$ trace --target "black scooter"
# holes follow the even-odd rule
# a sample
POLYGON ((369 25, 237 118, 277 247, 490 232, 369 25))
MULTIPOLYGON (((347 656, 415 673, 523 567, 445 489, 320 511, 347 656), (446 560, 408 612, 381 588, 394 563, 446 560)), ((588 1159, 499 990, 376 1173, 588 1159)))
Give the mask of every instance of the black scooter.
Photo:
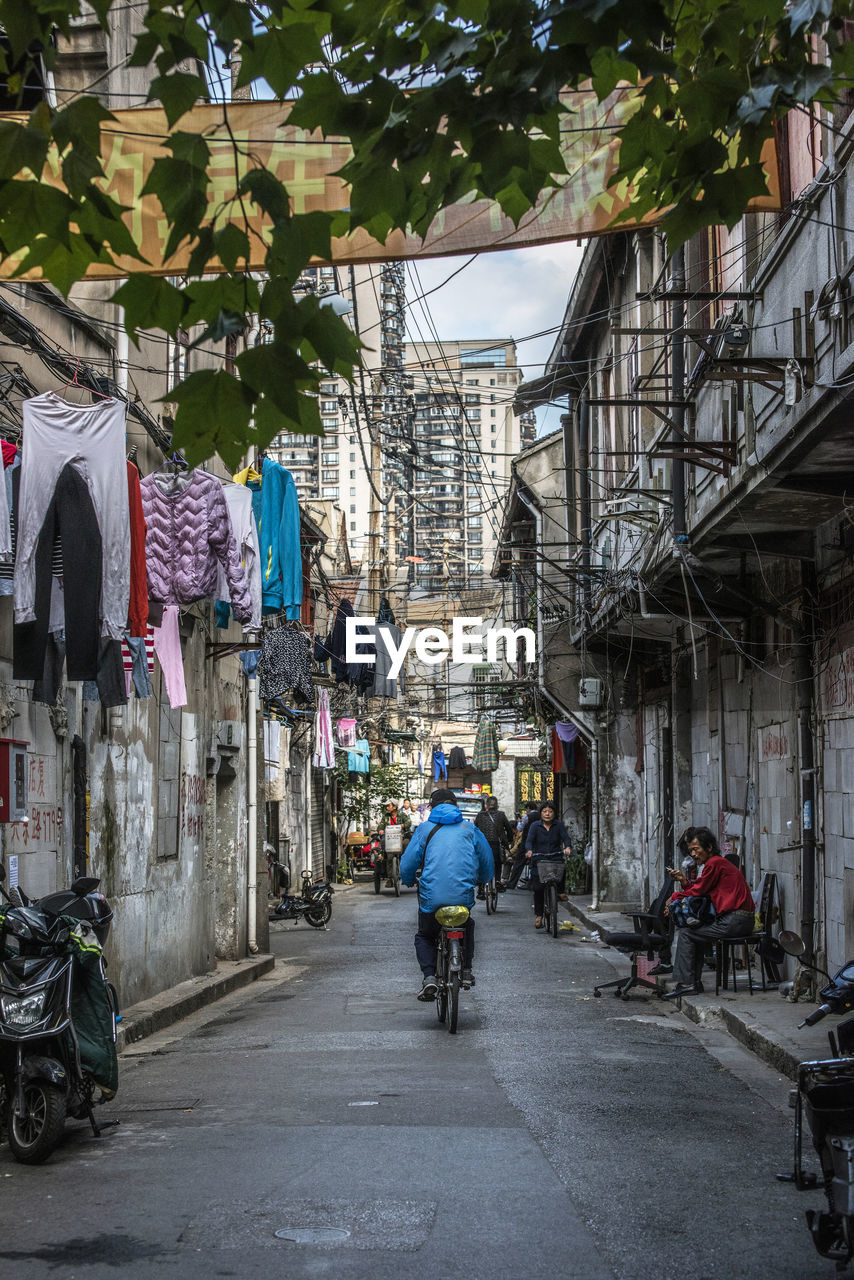
MULTIPOLYGON (((821 1183, 828 1203, 828 1211, 807 1210, 806 1217, 817 1251, 835 1263, 841 1272, 854 1257, 854 1022, 853 1018, 839 1024, 828 1034, 833 1058, 800 1063, 798 1069, 797 1088, 792 1091, 791 1104, 795 1110, 794 1163, 792 1174, 778 1175, 779 1180, 793 1182, 798 1190, 812 1189, 821 1183), (803 1118, 806 1114, 813 1146, 819 1158, 821 1174, 806 1171, 803 1166, 803 1118)), ((779 940, 785 952, 798 958, 801 963, 829 979, 819 994, 823 1003, 798 1025, 813 1026, 829 1014, 842 1014, 854 1010, 854 960, 848 961, 832 978, 824 971, 803 961, 804 943, 797 933, 787 931, 780 934, 779 940)))
POLYGON ((278 906, 268 915, 271 923, 293 920, 296 924, 302 917, 315 929, 325 928, 332 914, 332 895, 334 891, 332 885, 324 881, 312 882, 311 874, 307 869, 302 872, 302 894, 298 896, 289 892, 290 876, 287 867, 280 863, 275 863, 279 876, 279 883, 283 885, 283 894, 278 906))
POLYGON ((67 1116, 89 1120, 95 1137, 101 1134, 93 1114, 96 1090, 100 1090, 97 1104, 114 1096, 117 1086, 115 992, 106 979, 101 948, 109 933, 113 914, 106 899, 97 892, 99 880, 82 876, 67 889, 30 903, 21 889, 4 890, 5 869, 0 865, 0 890, 9 905, 0 908, 0 1099, 8 1143, 17 1161, 35 1165, 47 1159, 61 1140, 67 1116))

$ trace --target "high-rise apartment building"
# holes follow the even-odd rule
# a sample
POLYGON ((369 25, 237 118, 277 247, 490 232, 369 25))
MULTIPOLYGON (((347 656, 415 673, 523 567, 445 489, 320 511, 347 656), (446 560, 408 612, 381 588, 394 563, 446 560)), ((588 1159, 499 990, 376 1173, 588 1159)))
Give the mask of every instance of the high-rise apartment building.
POLYGON ((320 386, 320 410, 324 436, 280 434, 269 448, 270 454, 293 474, 299 497, 336 503, 343 514, 348 546, 353 561, 363 561, 367 555, 370 511, 384 491, 404 490, 408 482, 406 432, 411 416, 406 405, 403 362, 405 322, 405 296, 402 264, 393 262, 345 267, 319 266, 302 272, 297 289, 341 297, 349 308, 345 318, 364 343, 363 366, 352 385, 342 378, 330 376, 320 386))
POLYGON ((406 369, 412 389, 417 490, 413 505, 415 554, 420 560, 415 583, 430 594, 440 595, 452 590, 480 590, 488 580, 491 562, 498 540, 504 499, 507 491, 513 457, 535 437, 536 426, 533 414, 518 414, 513 407, 515 391, 522 377, 512 339, 408 343, 406 369))

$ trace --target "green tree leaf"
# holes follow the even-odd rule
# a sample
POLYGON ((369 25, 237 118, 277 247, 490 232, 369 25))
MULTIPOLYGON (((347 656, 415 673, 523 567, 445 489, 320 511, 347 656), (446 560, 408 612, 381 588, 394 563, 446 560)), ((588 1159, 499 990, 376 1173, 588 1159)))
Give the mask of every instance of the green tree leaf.
POLYGON ((190 466, 195 466, 217 452, 231 471, 236 470, 246 449, 254 398, 249 388, 233 375, 223 370, 201 370, 192 374, 162 399, 178 404, 173 432, 173 442, 184 454, 190 466))
POLYGON ((162 104, 170 127, 174 124, 201 99, 206 96, 207 87, 200 76, 181 72, 172 72, 171 74, 158 76, 152 82, 148 94, 149 101, 159 100, 162 104))
POLYGON ((125 327, 130 337, 136 344, 140 330, 161 330, 173 337, 182 326, 188 305, 188 300, 184 292, 164 277, 135 275, 128 278, 113 294, 112 301, 123 309, 125 327))

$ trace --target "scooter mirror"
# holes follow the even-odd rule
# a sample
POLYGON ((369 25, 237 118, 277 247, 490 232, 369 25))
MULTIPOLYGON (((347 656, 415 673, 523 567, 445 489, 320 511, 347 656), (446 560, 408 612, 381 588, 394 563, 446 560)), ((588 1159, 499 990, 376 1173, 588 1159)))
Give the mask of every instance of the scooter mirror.
POLYGON ((806 951, 806 947, 802 939, 799 934, 793 931, 782 931, 778 937, 778 941, 785 952, 789 955, 795 957, 800 957, 804 955, 806 951))

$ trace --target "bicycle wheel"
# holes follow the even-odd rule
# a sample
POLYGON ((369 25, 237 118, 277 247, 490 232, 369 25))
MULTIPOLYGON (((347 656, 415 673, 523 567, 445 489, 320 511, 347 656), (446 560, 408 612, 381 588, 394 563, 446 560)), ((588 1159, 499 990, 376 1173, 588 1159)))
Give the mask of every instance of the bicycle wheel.
POLYGON ((446 966, 440 945, 437 955, 437 965, 436 969, 437 989, 436 1002, 437 1016, 440 1023, 444 1023, 447 1015, 448 996, 445 978, 446 966))
POLYGON ((391 878, 393 883, 394 893, 396 897, 400 897, 400 884, 399 863, 399 859, 396 857, 392 859, 391 868, 391 878))
POLYGON ((449 1008, 448 1027, 449 1034, 455 1034, 457 1029, 459 992, 460 988, 460 973, 456 971, 450 975, 449 988, 447 995, 449 1008))
POLYGON ((487 916, 493 913, 495 909, 495 901, 493 897, 494 884, 494 880, 486 884, 485 889, 485 903, 487 916))
POLYGON ((487 889, 487 898, 488 902, 491 901, 491 910, 493 914, 497 911, 498 901, 498 891, 496 879, 493 879, 487 889))
POLYGON ((378 895, 381 890, 381 874, 379 870, 375 868, 373 874, 374 893, 378 895))
POLYGON ((558 908, 557 887, 553 884, 549 884, 547 888, 548 914, 548 927, 553 937, 557 938, 558 934, 558 908))

